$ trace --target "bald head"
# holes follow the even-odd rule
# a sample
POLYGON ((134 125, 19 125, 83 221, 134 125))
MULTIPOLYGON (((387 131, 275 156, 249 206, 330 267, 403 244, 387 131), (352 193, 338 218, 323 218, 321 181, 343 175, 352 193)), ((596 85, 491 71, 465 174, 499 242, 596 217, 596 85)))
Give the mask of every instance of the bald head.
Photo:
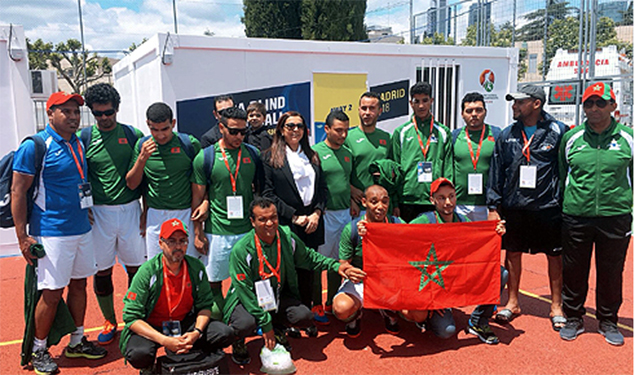
POLYGON ((362 199, 362 203, 366 210, 366 217, 369 222, 384 222, 386 218, 387 212, 389 205, 389 196, 387 191, 384 187, 377 185, 370 185, 365 191, 364 197, 362 199))
POLYGON ((375 184, 370 186, 365 189, 364 194, 367 198, 371 193, 373 194, 384 195, 388 196, 388 194, 387 190, 383 187, 379 185, 375 184))

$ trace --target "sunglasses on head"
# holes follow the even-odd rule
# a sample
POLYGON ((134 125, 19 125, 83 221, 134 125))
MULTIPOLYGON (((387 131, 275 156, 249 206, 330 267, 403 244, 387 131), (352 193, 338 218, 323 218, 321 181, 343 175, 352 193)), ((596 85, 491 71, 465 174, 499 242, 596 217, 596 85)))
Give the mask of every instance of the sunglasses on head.
POLYGON ((588 109, 592 108, 594 104, 599 108, 605 108, 609 102, 604 99, 592 100, 588 99, 590 100, 586 100, 583 104, 584 108, 588 109))
POLYGON ((229 134, 234 136, 239 134, 245 136, 249 128, 231 128, 226 126, 224 127, 228 130, 229 134))
POLYGON ((115 109, 109 109, 105 111, 101 111, 93 110, 92 112, 93 116, 97 118, 100 117, 104 116, 102 115, 109 116, 113 115, 116 111, 115 109))
POLYGON ((304 124, 300 123, 285 123, 285 125, 284 125, 287 129, 292 130, 300 129, 304 129, 304 124))

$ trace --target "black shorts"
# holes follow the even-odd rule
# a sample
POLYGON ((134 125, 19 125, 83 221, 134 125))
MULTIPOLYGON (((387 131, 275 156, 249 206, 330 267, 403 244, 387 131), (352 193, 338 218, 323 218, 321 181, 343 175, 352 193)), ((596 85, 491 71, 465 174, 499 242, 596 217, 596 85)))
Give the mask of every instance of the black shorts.
POLYGON ((562 252, 562 236, 561 231, 562 217, 560 208, 550 208, 537 211, 510 209, 503 209, 503 217, 506 222, 506 233, 502 239, 502 248, 511 252, 521 252, 533 254, 538 253, 544 253, 551 256, 559 256, 562 252))

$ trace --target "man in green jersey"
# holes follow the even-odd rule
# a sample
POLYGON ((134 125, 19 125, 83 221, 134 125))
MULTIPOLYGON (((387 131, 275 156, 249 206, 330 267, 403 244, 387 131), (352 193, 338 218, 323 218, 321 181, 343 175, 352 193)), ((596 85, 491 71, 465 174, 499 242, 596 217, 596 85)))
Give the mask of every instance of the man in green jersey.
MULTIPOLYGON (((390 145, 390 134, 376 127, 378 119, 382 113, 382 102, 379 94, 372 92, 365 92, 360 98, 358 110, 360 121, 360 126, 351 129, 344 145, 350 150, 353 156, 353 171, 351 177, 351 193, 354 201, 353 208, 357 209, 363 195, 363 191, 369 186, 374 184, 373 178, 369 172, 369 167, 372 162, 378 160, 387 159, 390 145)), ((357 216, 358 212, 354 212, 352 216, 357 216)))
POLYGON ((102 83, 89 87, 85 95, 86 104, 91 110, 96 120, 96 124, 77 133, 84 142, 88 171, 88 178, 92 188, 94 204, 92 208, 93 218, 93 243, 98 271, 94 278, 94 290, 105 321, 102 331, 98 336, 98 343, 104 345, 113 341, 117 328, 117 322, 113 302, 113 291, 112 271, 116 257, 128 273, 128 285, 139 267, 145 261, 146 253, 144 240, 140 232, 140 223, 141 209, 139 201, 140 189, 132 190, 127 187, 125 178, 133 153, 134 143, 130 144, 132 140, 140 139, 144 135, 139 129, 118 123, 116 118, 120 100, 117 90, 109 84, 102 83), (134 136, 129 142, 129 133, 134 136))
MULTIPOLYGON (((329 113, 325 121, 326 140, 315 145, 313 149, 319 156, 327 187, 327 199, 326 210, 324 214, 325 234, 325 243, 319 246, 318 252, 332 259, 339 259, 338 254, 339 240, 342 229, 351 219, 351 188, 352 154, 346 147, 342 147, 347 137, 349 125, 349 118, 342 110, 336 110, 329 113)), ((331 311, 333 297, 341 283, 341 279, 337 273, 329 272, 327 276, 327 289, 326 312, 331 311)), ((315 320, 319 324, 328 324, 328 319, 324 314, 321 303, 314 305, 315 320)), ((317 293, 314 297, 314 301, 322 301, 321 272, 315 284, 317 293)))
MULTIPOLYGON (((135 147, 130 169, 126 176, 127 185, 131 189, 135 189, 144 181, 146 185, 144 195, 145 203, 148 207, 146 222, 146 242, 147 260, 151 258, 162 250, 159 245, 159 233, 161 224, 166 220, 172 218, 177 218, 192 227, 191 215, 192 189, 190 179, 192 171, 192 159, 201 149, 200 143, 193 136, 178 133, 173 131, 176 121, 173 117, 173 112, 167 104, 159 102, 150 105, 146 112, 147 124, 150 130, 151 136, 140 139, 135 147)), ((188 255, 198 256, 194 246, 194 233, 189 233, 188 255)))
POLYGON ((206 266, 208 277, 214 293, 220 294, 222 281, 229 277, 229 258, 232 247, 251 227, 248 215, 248 208, 254 196, 254 187, 259 194, 263 174, 262 165, 257 151, 253 146, 243 143, 247 128, 247 113, 238 107, 231 107, 224 110, 220 118, 219 127, 222 137, 219 141, 199 152, 193 162, 192 187, 192 208, 196 209, 205 199, 206 191, 209 199, 209 214, 203 230, 203 221, 194 221, 194 228, 196 235, 196 246, 200 258, 206 266))
POLYGON ((392 134, 390 151, 392 160, 400 164, 404 173, 405 184, 403 184, 399 206, 399 216, 409 222, 423 212, 431 211, 435 208, 430 203, 430 183, 440 177, 453 178, 451 135, 450 130, 440 123, 435 121, 430 109, 433 102, 431 84, 424 82, 418 82, 410 88, 411 106, 414 113, 412 119, 397 128, 392 134))
POLYGON ((567 323, 560 331, 561 339, 572 340, 584 331, 583 318, 585 313, 591 257, 595 248, 596 282, 596 316, 599 321, 599 331, 608 343, 614 345, 623 345, 624 339, 617 326, 619 309, 622 302, 622 276, 627 252, 632 236, 633 191, 632 186, 633 156, 633 129, 618 122, 611 114, 616 108, 615 94, 608 84, 599 81, 588 87, 583 94, 582 102, 587 121, 563 135, 559 157, 560 181, 564 185, 562 237, 563 241, 563 309, 567 317, 567 323))
POLYGON ((488 217, 485 189, 488 179, 491 159, 494 149, 496 139, 500 133, 500 128, 485 124, 485 119, 487 112, 483 95, 476 92, 465 94, 462 100, 462 116, 466 126, 452 131, 454 179, 456 188, 457 212, 466 216, 472 221, 485 221, 488 217))
POLYGON ((308 327, 313 315, 307 306, 303 305, 300 300, 296 267, 314 271, 327 269, 339 273, 342 277, 358 282, 366 276, 363 271, 348 264, 341 264, 306 247, 302 240, 287 227, 278 225, 278 217, 276 205, 270 198, 256 197, 250 206, 250 220, 254 229, 246 234, 233 248, 230 258, 231 285, 227 295, 224 311, 225 322, 232 328, 239 339, 232 347, 232 359, 239 364, 249 363, 250 357, 244 339, 260 328, 265 346, 271 350, 278 343, 290 347, 284 332, 285 327, 290 326, 308 327))

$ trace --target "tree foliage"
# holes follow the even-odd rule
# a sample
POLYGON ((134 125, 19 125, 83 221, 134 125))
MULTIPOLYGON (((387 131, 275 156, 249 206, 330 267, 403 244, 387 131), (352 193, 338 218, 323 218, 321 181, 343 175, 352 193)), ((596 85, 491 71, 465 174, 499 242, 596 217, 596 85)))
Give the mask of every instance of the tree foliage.
POLYGON ((443 34, 436 32, 435 32, 432 37, 425 37, 421 40, 420 44, 431 45, 454 45, 455 43, 454 38, 451 37, 447 37, 443 34))
POLYGON ((555 20, 563 20, 573 13, 578 11, 574 8, 569 6, 569 2, 562 0, 548 0, 547 11, 547 17, 545 17, 545 9, 539 9, 525 15, 524 18, 529 22, 518 30, 517 39, 521 41, 530 41, 543 39, 544 35, 545 20, 547 20, 547 25, 551 25, 555 20))
POLYGON ((288 39, 302 39, 301 16, 302 1, 298 0, 294 1, 264 0, 243 0, 243 5, 244 15, 241 20, 245 26, 245 33, 247 37, 281 38, 288 39))
POLYGON ((132 52, 133 51, 139 47, 141 45, 147 41, 148 39, 144 37, 140 43, 138 44, 137 45, 134 41, 128 48, 128 51, 132 52))
POLYGON ((346 41, 356 41, 368 39, 364 22, 364 18, 366 10, 366 0, 304 0, 302 3, 302 35, 304 39, 317 40, 346 41))
POLYGON ((631 1, 628 6, 627 10, 625 11, 620 11, 621 14, 622 12, 623 19, 621 23, 618 25, 633 25, 633 1, 631 1))
POLYGON ((35 42, 31 43, 27 37, 26 42, 27 46, 29 63, 29 68, 33 70, 45 70, 49 68, 48 61, 48 57, 53 49, 53 44, 49 42, 45 42, 41 39, 37 39, 35 42))

